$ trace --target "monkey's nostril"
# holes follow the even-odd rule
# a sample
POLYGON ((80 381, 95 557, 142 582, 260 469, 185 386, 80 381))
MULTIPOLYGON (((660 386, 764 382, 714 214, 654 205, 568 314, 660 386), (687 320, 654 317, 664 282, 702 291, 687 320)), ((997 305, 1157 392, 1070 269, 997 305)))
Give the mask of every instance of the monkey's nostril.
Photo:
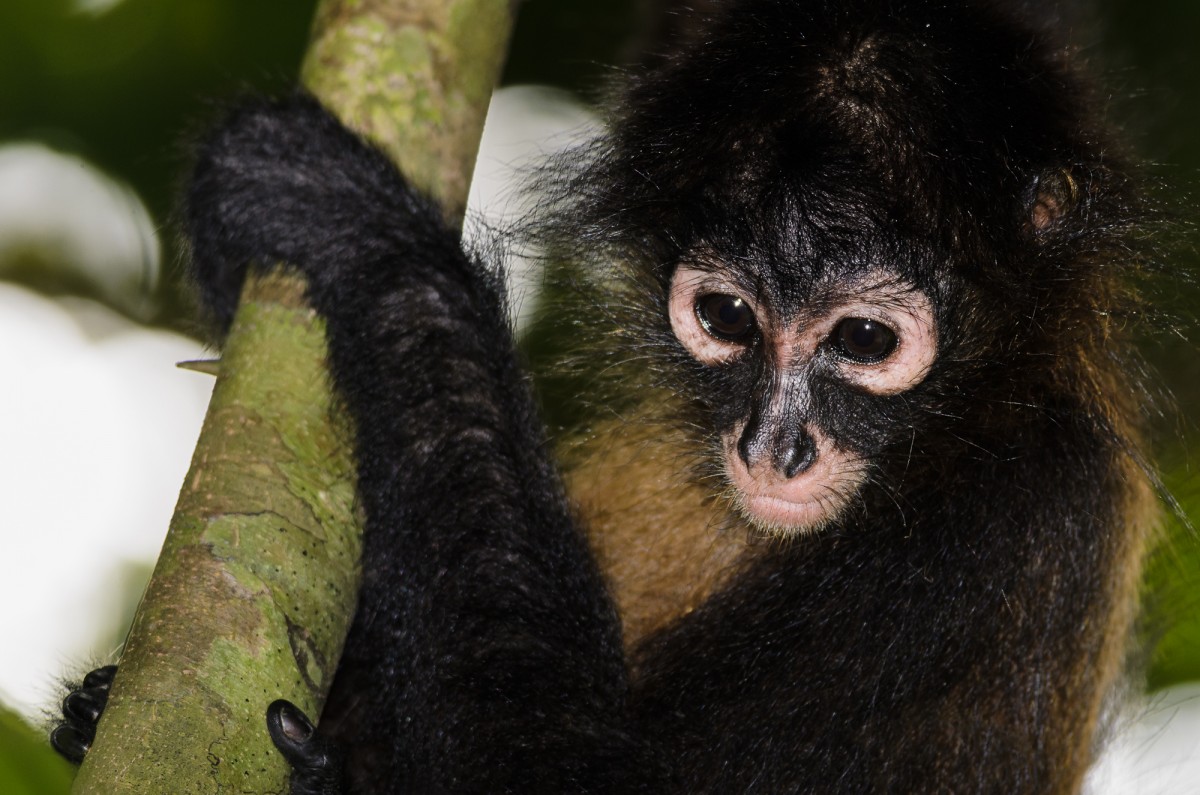
POLYGON ((739 456, 748 469, 753 469, 753 458, 751 434, 748 431, 743 433, 738 442, 737 447, 737 451, 739 456))
POLYGON ((799 431, 790 445, 786 445, 781 451, 777 463, 778 470, 788 479, 793 478, 811 468, 816 461, 818 453, 815 441, 807 432, 799 431))

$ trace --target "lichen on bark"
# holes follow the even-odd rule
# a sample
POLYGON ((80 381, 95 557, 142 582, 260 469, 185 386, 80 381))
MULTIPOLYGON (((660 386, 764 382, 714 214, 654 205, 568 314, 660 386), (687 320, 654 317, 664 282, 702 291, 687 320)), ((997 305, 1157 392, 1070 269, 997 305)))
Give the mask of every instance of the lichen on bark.
POLYGON ((350 434, 326 379, 323 325, 304 302, 302 282, 276 273, 251 276, 221 360, 219 378, 161 555, 132 628, 96 742, 77 776, 74 793, 277 792, 288 771, 265 737, 263 710, 270 701, 283 695, 316 714, 331 681, 357 591, 361 537, 354 514, 354 469, 346 440, 350 434))
POLYGON ((451 221, 461 221, 486 109, 506 51, 512 11, 509 0, 357 0, 323 4, 316 17, 312 44, 302 67, 303 82, 327 105, 344 113, 343 120, 381 147, 398 164, 416 187, 440 200, 451 221))

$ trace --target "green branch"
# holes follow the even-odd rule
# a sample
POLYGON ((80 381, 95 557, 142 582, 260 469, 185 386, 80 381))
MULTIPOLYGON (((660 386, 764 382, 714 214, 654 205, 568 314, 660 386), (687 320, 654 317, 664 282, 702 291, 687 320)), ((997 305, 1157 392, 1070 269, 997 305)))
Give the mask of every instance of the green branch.
MULTIPOLYGON (((241 305, 225 345, 213 397, 164 547, 131 631, 96 740, 76 778, 72 793, 161 795, 166 792, 278 793, 286 790, 287 768, 266 734, 263 711, 273 698, 286 697, 310 714, 319 714, 350 622, 360 574, 361 527, 353 511, 354 470, 349 445, 351 430, 327 384, 323 323, 304 303, 304 283, 297 275, 277 271, 248 278, 241 305)), ((311 48, 303 69, 304 82, 337 114, 388 152, 420 188, 442 201, 449 218, 460 220, 488 101, 499 72, 511 23, 509 0, 326 0, 318 11, 311 48)))

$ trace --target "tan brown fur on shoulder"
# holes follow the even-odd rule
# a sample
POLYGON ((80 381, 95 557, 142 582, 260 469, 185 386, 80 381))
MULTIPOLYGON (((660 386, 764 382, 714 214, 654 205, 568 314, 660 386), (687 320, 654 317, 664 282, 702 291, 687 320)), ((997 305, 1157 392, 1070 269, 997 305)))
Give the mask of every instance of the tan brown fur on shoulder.
POLYGON ((683 435, 647 420, 613 421, 566 448, 567 489, 620 612, 626 649, 633 649, 640 641, 688 613, 727 583, 762 543, 755 532, 731 514, 712 486, 707 487, 694 475, 683 435))

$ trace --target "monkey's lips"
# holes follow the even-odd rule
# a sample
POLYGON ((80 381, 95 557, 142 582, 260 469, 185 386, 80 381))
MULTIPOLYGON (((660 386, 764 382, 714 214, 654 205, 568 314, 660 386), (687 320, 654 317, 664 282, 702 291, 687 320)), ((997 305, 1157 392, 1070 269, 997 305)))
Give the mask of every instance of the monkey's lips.
POLYGON ((728 444, 725 457, 727 474, 735 492, 734 500, 740 513, 750 522, 768 532, 780 534, 795 534, 819 529, 835 520, 858 490, 865 476, 865 463, 858 457, 818 442, 819 452, 817 461, 806 471, 790 479, 784 478, 767 467, 750 469, 728 444))

